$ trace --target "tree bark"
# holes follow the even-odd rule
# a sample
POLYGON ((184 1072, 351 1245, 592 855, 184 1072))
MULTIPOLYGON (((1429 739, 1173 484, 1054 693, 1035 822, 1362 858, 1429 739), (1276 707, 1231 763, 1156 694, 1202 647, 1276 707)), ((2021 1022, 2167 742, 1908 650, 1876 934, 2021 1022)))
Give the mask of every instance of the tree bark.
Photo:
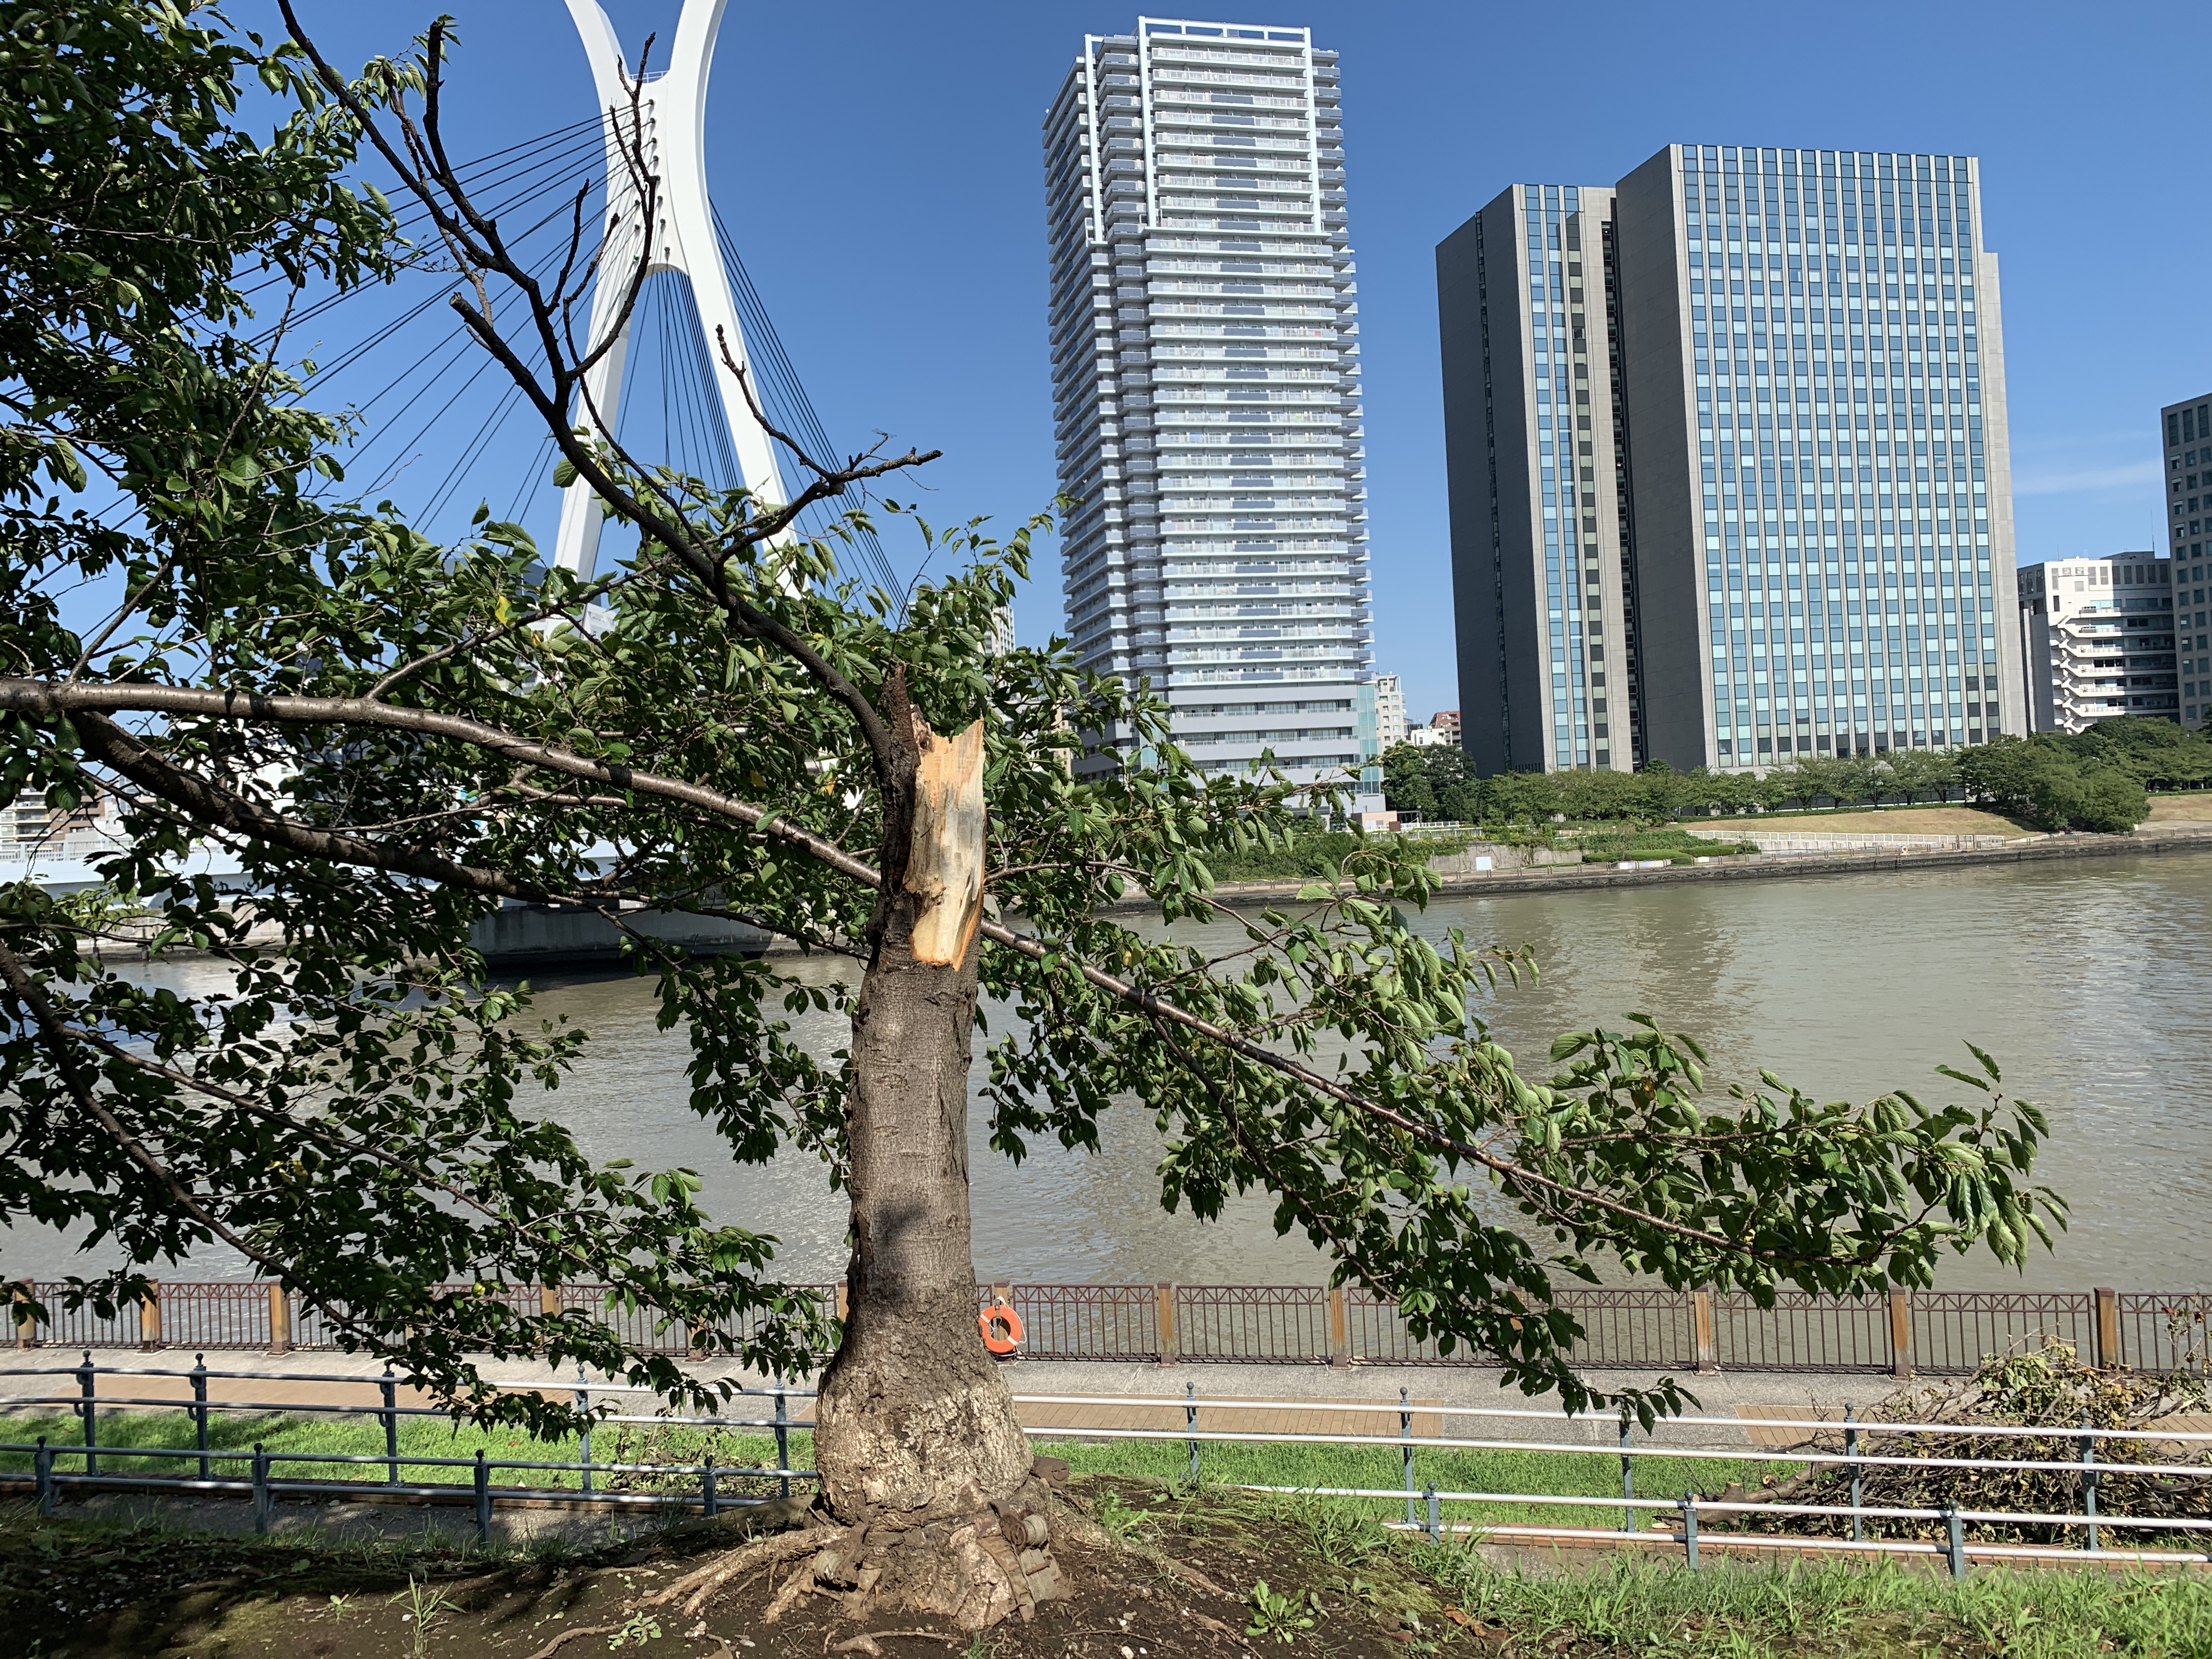
POLYGON ((889 1514, 928 1515, 966 1498, 971 1508, 1013 1492, 1028 1475, 1030 1458, 1001 1374, 980 1340, 971 1252, 966 1113, 976 952, 972 942, 957 966, 916 964, 895 933, 867 969, 854 1019, 849 1128, 853 1243, 843 1340, 822 1383, 817 1462, 831 1510, 848 1522, 889 1514))
POLYGON ((966 1116, 978 949, 975 926, 981 891, 962 872, 981 868, 981 730, 949 740, 933 734, 897 696, 886 697, 912 752, 887 816, 885 878, 871 929, 871 952, 854 1019, 848 1138, 853 1247, 843 1340, 821 1383, 815 1453, 824 1504, 857 1541, 823 1583, 947 1616, 972 1629, 1028 1610, 1053 1582, 1020 1539, 1024 1516, 1048 1511, 1003 1376, 981 1342, 971 1250, 966 1116))

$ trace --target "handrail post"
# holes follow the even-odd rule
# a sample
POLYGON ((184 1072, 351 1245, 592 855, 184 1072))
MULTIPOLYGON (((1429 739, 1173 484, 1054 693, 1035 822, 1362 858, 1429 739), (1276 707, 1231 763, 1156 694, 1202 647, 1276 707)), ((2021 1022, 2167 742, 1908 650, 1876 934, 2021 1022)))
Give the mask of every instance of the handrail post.
MULTIPOLYGON (((1851 1539, 1854 1543, 1863 1542, 1862 1490, 1863 1465, 1854 1461, 1849 1464, 1851 1517, 1851 1539)), ((1859 1431, 1855 1426, 1847 1426, 1844 1437, 1846 1455, 1855 1460, 1859 1448, 1859 1431)), ((1847 1425, 1855 1423, 1855 1405, 1846 1404, 1844 1419, 1847 1425)))
POLYGON ((477 1452, 473 1469, 474 1493, 477 1540, 479 1547, 488 1547, 490 1541, 492 1506, 489 1481, 489 1468, 484 1449, 480 1447, 477 1452))
POLYGON ((1427 1510, 1427 1533, 1431 1543, 1440 1543, 1442 1540, 1439 1498, 1435 1483, 1431 1480, 1427 1484, 1425 1493, 1427 1510))
POLYGON ((1348 1367, 1352 1363, 1345 1292, 1342 1285, 1332 1285, 1326 1290, 1328 1328, 1329 1362, 1333 1367, 1348 1367))
POLYGON ((51 1518, 55 1501, 55 1488, 53 1476, 53 1453, 44 1435, 39 1437, 34 1458, 34 1488, 36 1492, 38 1512, 41 1519, 51 1518))
POLYGON ((1628 1451, 1631 1431, 1631 1418, 1625 1409, 1620 1414, 1619 1431, 1624 1501, 1624 1534, 1633 1534, 1635 1530, 1633 1516, 1633 1461, 1628 1451))
POLYGON ((292 1349, 292 1322, 289 1293, 281 1279, 270 1283, 268 1289, 270 1329, 270 1336, 269 1352, 271 1356, 288 1355, 292 1349))
MULTIPOLYGON (((591 1419, 588 1389, 583 1363, 579 1360, 574 1401, 579 1413, 583 1414, 583 1425, 579 1432, 581 1491, 586 1493, 592 1492, 591 1419)), ((840 1293, 842 1317, 842 1287, 841 1283, 840 1293)))
MULTIPOLYGON (((2086 1531, 2085 1548, 2092 1553, 2099 1548, 2098 1504, 2099 1474, 2094 1467, 2085 1467, 2081 1478, 2084 1512, 2089 1517, 2086 1531)), ((2084 1466, 2094 1466, 2095 1440, 2090 1419, 2085 1412, 2082 1424, 2083 1432, 2080 1441, 2081 1457, 2084 1466)))
POLYGON ((85 1451, 85 1473, 88 1477, 98 1474, 96 1419, 96 1371, 92 1363, 90 1349, 83 1351, 82 1362, 76 1372, 80 1384, 81 1398, 77 1409, 82 1422, 82 1437, 85 1451))
POLYGON ((211 1480, 211 1466, 210 1455, 210 1419, 207 1396, 207 1370, 203 1352, 195 1354, 196 1363, 191 1374, 199 1477, 203 1480, 211 1480))
POLYGON ((396 1395, 396 1377, 388 1362, 379 1381, 382 1403, 380 1414, 383 1425, 387 1468, 387 1485, 396 1487, 399 1483, 398 1449, 396 1395))
POLYGON ((1697 1493, 1691 1490, 1686 1492, 1681 1505, 1684 1524, 1684 1535, 1686 1568, 1692 1572, 1699 1570, 1697 1493))
POLYGON ((1717 1374, 1719 1370, 1712 1294, 1709 1290, 1691 1291, 1695 1368, 1698 1373, 1703 1375, 1717 1374))
POLYGON ((1897 1379, 1909 1379, 1913 1376, 1910 1291, 1893 1286, 1888 1292, 1888 1310, 1892 1356, 1891 1374, 1897 1379))
MULTIPOLYGON (((1188 1458, 1189 1478, 1194 1483, 1199 1480, 1200 1470, 1200 1442, 1194 1437, 1187 1442, 1188 1458)), ((1199 1409, 1195 1399, 1195 1383, 1188 1382, 1186 1388, 1187 1431, 1195 1431, 1199 1409)))
POLYGON ((139 1306, 140 1346, 142 1351, 155 1351, 163 1347, 163 1325, 161 1287, 158 1281, 149 1280, 145 1297, 141 1299, 139 1306))
POLYGON ((1401 1386, 1400 1418, 1402 1483, 1407 1494, 1407 1519, 1408 1525, 1419 1525, 1414 1500, 1415 1487, 1411 1414, 1409 1407, 1409 1389, 1401 1386))
POLYGON ((774 1377, 775 1413, 775 1435, 777 1449, 777 1465, 779 1471, 779 1496, 787 1500, 791 1497, 790 1477, 787 1472, 790 1467, 788 1419, 784 1381, 779 1373, 774 1377))
POLYGON ((1951 1572, 1955 1581, 1963 1581, 1968 1573, 1963 1539, 1963 1524, 1957 1504, 1953 1502, 1945 1504, 1943 1512, 1947 1525, 1948 1545, 1947 1548, 1951 1572))
POLYGON ((2116 1292, 2111 1288, 2099 1287, 2093 1291, 2094 1320, 2095 1363, 2100 1370, 2117 1369, 2122 1363, 2120 1334, 2116 1292))
POLYGON ((252 1464, 252 1507, 255 1533, 265 1535, 270 1531, 273 1501, 270 1481, 270 1462, 262 1443, 255 1443, 252 1464))
POLYGON ((1156 1285, 1155 1291, 1158 1363, 1164 1366, 1176 1364, 1178 1349, 1175 1300, 1175 1287, 1172 1283, 1162 1282, 1156 1285))
POLYGON ((14 1310, 14 1327, 15 1346, 21 1350, 37 1346, 36 1327, 28 1308, 34 1298, 31 1279, 14 1281, 9 1296, 14 1310))
POLYGON ((708 1452, 705 1457, 702 1482, 702 1508, 704 1517, 708 1520, 715 1519, 718 1511, 715 1468, 712 1453, 708 1452))

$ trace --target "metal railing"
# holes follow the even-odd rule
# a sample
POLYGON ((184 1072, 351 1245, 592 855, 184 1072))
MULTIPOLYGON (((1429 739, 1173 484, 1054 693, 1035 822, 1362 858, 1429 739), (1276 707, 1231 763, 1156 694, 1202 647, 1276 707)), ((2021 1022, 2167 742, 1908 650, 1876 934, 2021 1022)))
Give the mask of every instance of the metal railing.
MULTIPOLYGON (((1251 1492, 1405 1503, 1405 1519, 1382 1524, 1440 1540, 1455 1534, 1505 1540, 1679 1545, 1692 1570, 1705 1547, 1939 1555, 1962 1577, 1972 1560, 2088 1559, 2212 1567, 2212 1518, 2112 1513, 2099 1504, 2100 1480, 2109 1475, 2212 1481, 2212 1462, 2175 1462, 2171 1447, 2212 1446, 2212 1432, 2157 1427, 2129 1431, 1762 1417, 1759 1430, 1805 1430, 1807 1440, 1783 1449, 1711 1443, 1747 1433, 1742 1419, 1696 1414, 1662 1419, 1647 1432, 1624 1419, 1610 1440, 1481 1432, 1488 1425, 1555 1424, 1570 1433, 1589 1421, 1534 1408, 1457 1407, 1412 1400, 1307 1401, 1201 1398, 1193 1382, 1180 1397, 1013 1395, 1017 1407, 1102 1408, 1121 1417, 1149 1411, 1170 1420, 1160 1425, 1061 1421, 1029 1430, 1033 1439, 1181 1443, 1191 1479, 1203 1478, 1205 1447, 1246 1444, 1335 1447, 1396 1454, 1401 1484, 1387 1487, 1227 1483, 1251 1492), (2059 1474, 2079 1484, 2080 1510, 2039 1511, 1863 1504, 1860 1476, 1883 1468, 2059 1474), (1636 1468, 1648 1459, 1733 1464, 1758 1461, 1850 1471, 1848 1504, 1638 1496, 1636 1468), (1620 1495, 1449 1489, 1420 1474, 1421 1454, 1481 1451, 1563 1454, 1619 1461, 1620 1495), (1927 1434, 1958 1440, 2063 1442, 2080 1451, 2062 1460, 2034 1456, 1915 1455, 1869 1449, 1870 1438, 1927 1434), (1620 1528, 1533 1526, 1477 1519, 1447 1521, 1446 1504, 1620 1510, 1620 1528), (1218 1428, 1206 1414, 1244 1412, 1397 1419, 1395 1434, 1218 1428), (1786 1532, 1709 1532, 1713 1518, 1753 1516, 1849 1521, 1850 1539, 1786 1532), (2080 1547, 1967 1540, 1968 1525, 2080 1530, 2080 1547), (2109 1547, 2106 1532, 2203 1536, 2205 1549, 2109 1547), (1942 1540, 1866 1538, 1866 1522, 1942 1522, 1942 1540), (2154 1462, 2115 1461, 2097 1449, 2124 1442, 2154 1443, 2154 1462), (1680 1525, 1680 1538, 1638 1528, 1638 1516, 1657 1515, 1680 1525), (1435 1419, 1440 1432, 1415 1434, 1418 1418, 1435 1419), (1474 1432, 1443 1433, 1447 1421, 1474 1424, 1474 1432), (1685 1431, 1704 1443, 1672 1443, 1667 1437, 1685 1431)), ((128 1490, 248 1498, 258 1532, 270 1529, 275 1503, 285 1498, 469 1498, 479 1543, 489 1543, 494 1510, 502 1504, 557 1502, 653 1511, 720 1510, 772 1501, 762 1495, 724 1493, 722 1481, 776 1480, 781 1498, 817 1472, 792 1465, 791 1437, 814 1425, 790 1407, 816 1391, 784 1386, 734 1390, 735 1395, 773 1401, 773 1416, 637 1414, 609 1410, 607 1397, 651 1394, 644 1389, 578 1378, 498 1380, 499 1389, 568 1392, 596 1424, 708 1431, 768 1431, 777 1443, 775 1466, 594 1460, 587 1429, 574 1461, 426 1455, 399 1448, 401 1419, 449 1415, 435 1407, 399 1404, 400 1378, 208 1369, 203 1360, 190 1370, 94 1366, 88 1352, 78 1366, 13 1370, 0 1376, 68 1377, 72 1392, 7 1398, 10 1413, 66 1406, 82 1420, 82 1443, 0 1442, 0 1453, 29 1456, 29 1475, 0 1474, 0 1486, 28 1484, 44 1516, 64 1491, 128 1490), (219 1447, 210 1442, 214 1414, 246 1413, 372 1418, 384 1429, 381 1453, 287 1452, 219 1447), (184 1412, 195 1427, 192 1448, 102 1443, 100 1414, 121 1409, 184 1412), (210 1382, 331 1382, 378 1391, 374 1404, 214 1399, 210 1382), (189 1382, 192 1395, 100 1393, 100 1378, 189 1382), (626 1474, 694 1483, 695 1492, 606 1491, 594 1480, 626 1474), (282 1468, 303 1464, 381 1469, 382 1480, 283 1479, 282 1468), (119 1459, 156 1459, 197 1466, 175 1476, 113 1473, 119 1459), (468 1481, 404 1480, 401 1470, 466 1470, 468 1481), (537 1485, 496 1480, 526 1472, 537 1485)))
MULTIPOLYGON (((2097 1364, 2165 1371, 2204 1345, 2212 1292, 1893 1291, 1885 1297, 1835 1299, 1781 1292, 1763 1310, 1747 1296, 1648 1289, 1562 1289, 1553 1304, 1583 1328, 1566 1356, 1577 1367, 1644 1370, 1765 1370, 1969 1375, 1990 1355, 2046 1335, 2067 1341, 2097 1364)), ((1028 1328, 1024 1353, 1040 1359, 1261 1364, 1314 1363, 1483 1366, 1498 1361, 1462 1349, 1445 1356, 1433 1339, 1415 1340, 1396 1305, 1354 1287, 1150 1284, 1076 1285, 1005 1282, 977 1285, 978 1310, 1002 1296, 1028 1328)), ((317 1313, 298 1294, 264 1281, 160 1282, 148 1303, 102 1318, 88 1307, 67 1310, 60 1282, 19 1280, 15 1346, 270 1352, 337 1347, 317 1313), (33 1326, 19 1298, 26 1294, 48 1308, 50 1322, 33 1326)), ((678 1356, 702 1350, 692 1332, 650 1309, 612 1304, 604 1285, 571 1285, 553 1289, 510 1285, 494 1292, 521 1312, 590 1311, 642 1351, 678 1356)), ((843 1313, 842 1284, 795 1286, 843 1313)), ((759 1315, 730 1335, 750 1335, 759 1315)))
POLYGON ((82 1440, 75 1444, 0 1443, 0 1452, 32 1455, 31 1481, 41 1516, 49 1516, 63 1487, 154 1489, 186 1495, 249 1495, 258 1532, 268 1531, 273 1503, 280 1497, 451 1498, 459 1483, 403 1481, 403 1468, 470 1470, 479 1542, 489 1542, 491 1510, 499 1503, 561 1501, 642 1510, 699 1509, 710 1519, 723 1509, 770 1501, 764 1497, 725 1495, 720 1483, 738 1479, 775 1480, 781 1498, 789 1498, 793 1481, 815 1480, 815 1471, 790 1464, 791 1435, 813 1426, 790 1411, 792 1400, 814 1398, 811 1389, 731 1387, 732 1395, 771 1401, 773 1417, 632 1415, 606 1409, 607 1395, 656 1395, 647 1388, 591 1380, 580 1370, 575 1379, 506 1380, 491 1385, 501 1390, 563 1393, 597 1425, 768 1431, 777 1443, 776 1466, 717 1465, 710 1454, 700 1463, 634 1462, 593 1458, 593 1429, 581 1431, 575 1461, 495 1459, 480 1447, 472 1458, 425 1455, 400 1449, 402 1419, 453 1417, 440 1407, 398 1403, 404 1382, 386 1367, 381 1376, 210 1369, 202 1354, 191 1370, 95 1366, 88 1350, 78 1366, 9 1370, 0 1376, 68 1376, 77 1385, 73 1395, 14 1396, 0 1401, 0 1413, 66 1406, 80 1420, 82 1440), (214 1445, 210 1430, 217 1413, 374 1419, 384 1430, 381 1453, 271 1452, 258 1441, 250 1450, 214 1445), (100 1413, 123 1410, 182 1412, 192 1421, 196 1444, 189 1449, 101 1442, 100 1413), (237 1381, 340 1385, 376 1391, 376 1403, 212 1399, 209 1383, 237 1381), (622 1474, 696 1480, 699 1495, 606 1490, 599 1482, 622 1474), (192 1396, 99 1394, 102 1376, 187 1382, 192 1396), (380 1468, 382 1480, 278 1478, 277 1465, 380 1468), (114 1461, 162 1458, 197 1464, 196 1473, 173 1477, 112 1474, 114 1461), (509 1470, 577 1477, 574 1486, 494 1486, 492 1475, 509 1470), (245 1479, 217 1474, 217 1465, 246 1466, 245 1479), (78 1460, 82 1471, 72 1474, 56 1467, 65 1457, 78 1460))

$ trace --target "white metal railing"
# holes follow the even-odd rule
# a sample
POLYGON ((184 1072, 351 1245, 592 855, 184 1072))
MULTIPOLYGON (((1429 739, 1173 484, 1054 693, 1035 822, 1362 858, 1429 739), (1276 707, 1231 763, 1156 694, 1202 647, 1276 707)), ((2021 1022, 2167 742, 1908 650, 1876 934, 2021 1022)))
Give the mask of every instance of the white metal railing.
MULTIPOLYGON (((1850 1551, 1944 1556, 1960 1576, 1972 1559, 2108 1559, 2212 1566, 2212 1537, 2205 1550, 2104 1548, 2102 1530, 2212 1535, 2212 1518, 2111 1515, 2098 1507, 2099 1480, 2108 1474, 2212 1480, 2212 1463, 2116 1462, 2095 1455, 2099 1443, 2212 1443, 2212 1431, 2015 1426, 1807 1417, 1743 1419, 1696 1415, 1661 1419, 1637 1441, 1638 1425, 1620 1419, 1613 1442, 1413 1433, 1413 1419, 1590 1422, 1544 1409, 1416 1403, 1402 1388, 1395 1401, 1200 1398, 1193 1382, 1181 1395, 1013 1395, 1017 1406, 1182 1411, 1182 1423, 1152 1428, 1078 1423, 1032 1425, 1032 1439, 1182 1443, 1192 1479, 1203 1478, 1203 1446, 1245 1443, 1328 1446, 1400 1453, 1401 1485, 1395 1488, 1236 1485, 1249 1492, 1406 1502, 1406 1520, 1384 1525, 1426 1534, 1534 1540, 1653 1540, 1635 1524, 1639 1512, 1676 1516, 1687 1564, 1698 1565, 1702 1519, 1741 1514, 1850 1520, 1852 1537, 1730 1532, 1719 1540, 1730 1548, 1850 1551), (2081 1510, 2056 1512, 1863 1504, 1858 1500, 1861 1470, 1893 1468, 2067 1474, 2081 1481, 2081 1510), (1852 1502, 1844 1505, 1637 1496, 1635 1465, 1652 1457, 1693 1462, 1775 1462, 1850 1469, 1852 1502), (1418 1480, 1417 1453, 1491 1450, 1618 1458, 1623 1483, 1620 1496, 1447 1489, 1418 1480), (2074 1440, 2081 1452, 2069 1459, 1908 1455, 1863 1449, 1863 1437, 1926 1435, 1990 1440, 2074 1440), (1396 1435, 1201 1427, 1200 1414, 1249 1411, 1398 1416, 1396 1435), (1621 1510, 1620 1529, 1443 1520, 1446 1504, 1621 1510), (1966 1541, 1968 1523, 2081 1528, 2081 1548, 1966 1541), (1844 1438, 1841 1450, 1710 1444, 1751 1429, 1794 1429, 1844 1438), (1942 1521, 1944 1541, 1866 1540, 1867 1521, 1942 1521), (1662 1435, 1705 1430, 1705 1444, 1670 1443, 1662 1435)), ((560 1501, 647 1509, 719 1510, 769 1500, 721 1496, 718 1482, 732 1479, 776 1480, 781 1497, 816 1472, 792 1466, 790 1435, 814 1426, 790 1407, 817 1392, 775 1382, 764 1389, 717 1382, 734 1397, 773 1401, 773 1416, 645 1414, 610 1410, 613 1397, 659 1395, 647 1387, 574 1377, 490 1379, 501 1392, 564 1392, 592 1424, 771 1431, 778 1445, 775 1466, 638 1463, 593 1460, 590 1428, 581 1431, 575 1461, 435 1457, 399 1450, 399 1419, 452 1415, 435 1407, 399 1405, 397 1389, 408 1385, 388 1368, 381 1374, 94 1366, 88 1353, 79 1366, 0 1369, 0 1384, 10 1378, 72 1377, 76 1393, 0 1395, 0 1413, 66 1407, 82 1421, 82 1444, 0 1442, 0 1453, 32 1455, 31 1483, 43 1516, 64 1488, 130 1487, 251 1497, 258 1530, 266 1531, 277 1497, 378 1493, 417 1498, 456 1496, 459 1482, 403 1482, 401 1469, 468 1469, 479 1540, 489 1541, 492 1511, 500 1503, 560 1501), (383 1453, 282 1452, 217 1449, 210 1443, 210 1422, 218 1412, 373 1417, 385 1427, 383 1453), (192 1449, 101 1444, 101 1409, 181 1410, 195 1420, 192 1449), (378 1391, 374 1404, 210 1398, 211 1381, 335 1384, 378 1391), (101 1474, 100 1456, 195 1461, 198 1473, 179 1477, 101 1474), (600 1491, 594 1477, 635 1474, 696 1481, 696 1495, 600 1491), (381 1467, 383 1481, 278 1478, 282 1464, 381 1467), (100 1393, 100 1378, 188 1381, 193 1396, 100 1393), (505 1471, 578 1477, 574 1487, 493 1483, 505 1471), (247 1479, 217 1475, 216 1464, 249 1465, 247 1479), (79 1459, 81 1474, 58 1468, 58 1459, 79 1459)))

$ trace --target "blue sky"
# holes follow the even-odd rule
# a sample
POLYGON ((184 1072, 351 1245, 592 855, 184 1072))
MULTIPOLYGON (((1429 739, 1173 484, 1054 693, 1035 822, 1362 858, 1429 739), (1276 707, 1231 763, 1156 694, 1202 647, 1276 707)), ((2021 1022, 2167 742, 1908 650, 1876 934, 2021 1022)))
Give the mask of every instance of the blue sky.
MULTIPOLYGON (((1342 58, 1352 240, 1358 256, 1379 669, 1403 673, 1415 714, 1456 703, 1431 249, 1501 187, 1524 179, 1609 184, 1668 142, 1943 151, 1982 157, 1987 242, 2000 259, 2021 560, 2160 544, 2156 408, 2212 387, 2212 210, 2204 88, 2212 29, 2196 7, 1911 4, 1508 7, 1369 3, 1233 10, 1224 20, 1306 24, 1342 58)), ((714 75, 708 160, 717 200, 830 433, 855 445, 877 430, 947 455, 930 469, 925 510, 939 519, 988 513, 1006 524, 1047 503, 1053 489, 1039 121, 1085 33, 1127 29, 1137 12, 1054 0, 933 8, 872 3, 771 7, 730 0, 714 75)), ((589 114, 593 97, 581 52, 559 0, 447 0, 462 29, 453 149, 487 152, 589 114)), ((401 47, 430 10, 298 0, 304 20, 342 62, 401 47)), ((1057 630, 1061 610, 1050 550, 1017 616, 1025 641, 1057 630)), ((625 42, 672 34, 677 0, 608 0, 625 42)), ((262 26, 275 9, 252 0, 229 8, 241 26, 262 26)))

